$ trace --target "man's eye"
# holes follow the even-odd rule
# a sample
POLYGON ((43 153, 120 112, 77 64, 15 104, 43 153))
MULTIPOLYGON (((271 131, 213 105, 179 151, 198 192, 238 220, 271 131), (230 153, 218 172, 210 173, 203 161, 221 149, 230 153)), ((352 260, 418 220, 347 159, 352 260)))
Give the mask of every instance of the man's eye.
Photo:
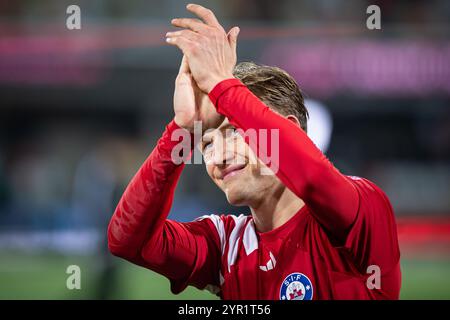
POLYGON ((234 137, 239 136, 240 135, 238 129, 234 128, 232 128, 232 133, 230 134, 234 137))
POLYGON ((206 142, 203 147, 203 151, 207 151, 208 150, 212 147, 212 143, 210 142, 206 142))

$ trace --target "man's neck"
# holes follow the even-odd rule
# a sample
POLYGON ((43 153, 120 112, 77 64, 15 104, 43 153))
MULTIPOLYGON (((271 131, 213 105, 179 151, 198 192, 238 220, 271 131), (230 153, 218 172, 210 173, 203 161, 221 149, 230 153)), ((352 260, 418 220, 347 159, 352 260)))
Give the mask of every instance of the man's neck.
POLYGON ((257 230, 261 232, 266 232, 279 227, 285 223, 297 213, 305 204, 304 202, 285 186, 280 186, 280 187, 273 189, 270 194, 264 196, 250 207, 254 222, 257 230))

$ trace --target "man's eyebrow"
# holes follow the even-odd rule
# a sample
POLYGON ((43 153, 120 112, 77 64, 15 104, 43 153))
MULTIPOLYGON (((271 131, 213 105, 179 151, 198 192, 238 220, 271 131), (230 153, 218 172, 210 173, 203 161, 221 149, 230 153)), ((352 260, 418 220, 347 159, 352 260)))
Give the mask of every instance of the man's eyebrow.
MULTIPOLYGON (((211 140, 214 135, 214 132, 208 132, 204 134, 203 134, 200 141, 201 144, 204 144, 205 141, 208 142, 211 140)), ((216 129, 222 131, 224 131, 231 128, 235 128, 234 127, 231 123, 228 123, 219 128, 216 129)))
POLYGON ((228 123, 225 125, 220 129, 221 131, 226 130, 231 128, 235 128, 234 127, 231 123, 228 123))
POLYGON ((198 143, 199 148, 200 146, 200 150, 202 150, 205 144, 206 143, 211 141, 213 136, 213 134, 211 133, 207 133, 203 135, 202 136, 199 142, 198 143))
POLYGON ((212 139, 210 138, 214 135, 210 132, 208 133, 207 133, 203 135, 202 134, 201 141, 202 142, 205 140, 212 139))

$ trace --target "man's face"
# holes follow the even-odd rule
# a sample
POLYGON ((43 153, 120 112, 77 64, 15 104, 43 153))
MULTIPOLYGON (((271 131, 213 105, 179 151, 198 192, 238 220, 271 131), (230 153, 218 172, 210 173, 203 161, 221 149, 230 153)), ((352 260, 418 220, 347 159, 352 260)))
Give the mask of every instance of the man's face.
POLYGON ((205 161, 208 174, 219 188, 223 190, 230 204, 238 206, 251 205, 263 198, 267 195, 267 191, 271 190, 281 183, 275 175, 267 175, 267 168, 256 156, 239 132, 225 119, 223 123, 216 129, 206 131, 199 146, 205 161), (266 168, 266 174, 261 174, 262 168, 266 168))

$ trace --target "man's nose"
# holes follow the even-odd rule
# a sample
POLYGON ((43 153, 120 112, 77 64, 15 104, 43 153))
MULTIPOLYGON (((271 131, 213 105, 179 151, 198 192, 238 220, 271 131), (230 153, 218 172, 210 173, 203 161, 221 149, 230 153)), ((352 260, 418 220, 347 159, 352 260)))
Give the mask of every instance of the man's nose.
POLYGON ((234 155, 233 148, 232 144, 225 142, 224 141, 220 147, 219 145, 217 149, 214 153, 213 163, 218 166, 223 166, 227 164, 231 164, 232 163, 234 159, 234 155))

